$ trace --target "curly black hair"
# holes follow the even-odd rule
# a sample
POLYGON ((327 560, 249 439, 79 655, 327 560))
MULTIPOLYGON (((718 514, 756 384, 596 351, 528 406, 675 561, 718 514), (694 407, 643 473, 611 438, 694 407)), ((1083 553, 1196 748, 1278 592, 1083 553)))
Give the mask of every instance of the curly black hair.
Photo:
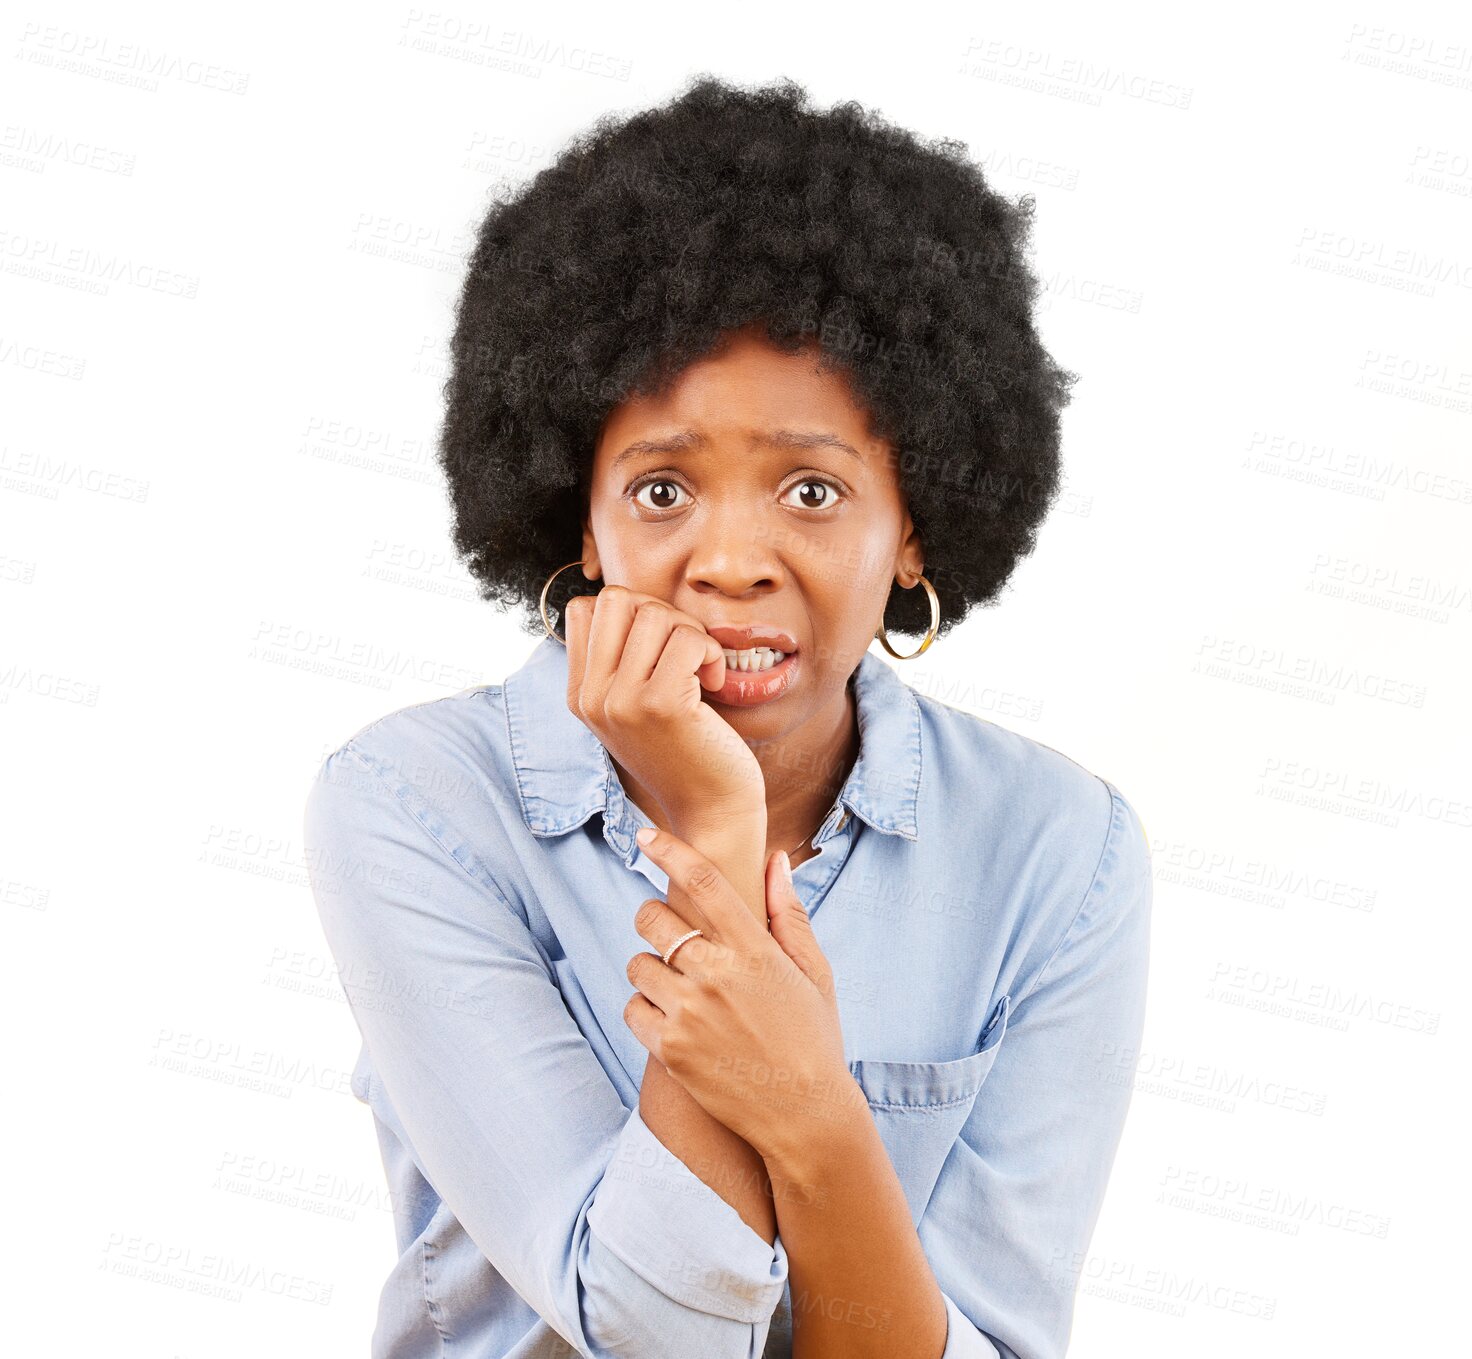
MULTIPOLYGON (((550 574, 582 556, 581 531, 597 434, 608 411, 632 393, 655 394, 731 330, 762 321, 773 345, 789 353, 817 339, 826 364, 841 364, 869 417, 870 433, 891 443, 942 615, 938 636, 999 595, 1018 561, 1029 552, 1059 489, 1059 415, 1078 376, 1056 366, 1036 336, 1032 306, 1041 286, 1024 258, 1035 204, 1030 195, 1014 203, 991 189, 958 140, 923 141, 851 101, 815 112, 801 86, 787 78, 746 90, 702 72, 665 105, 626 116, 603 115, 523 187, 498 191, 480 226, 457 307, 438 456, 450 487, 456 547, 487 600, 527 606, 526 631, 540 633, 539 596, 550 574)), ((918 635, 930 625, 925 592, 893 586, 884 615, 886 631, 918 635)), ((589 583, 573 569, 558 576, 548 600, 550 616, 589 583)))

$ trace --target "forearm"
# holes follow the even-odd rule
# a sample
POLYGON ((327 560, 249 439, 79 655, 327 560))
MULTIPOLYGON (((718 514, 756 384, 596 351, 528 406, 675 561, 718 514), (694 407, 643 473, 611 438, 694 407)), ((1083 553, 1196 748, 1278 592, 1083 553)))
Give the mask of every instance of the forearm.
POLYGON ((823 1146, 802 1149, 786 1164, 777 1156, 767 1158, 778 1228, 789 1259, 794 1359, 939 1359, 945 1350, 948 1324, 944 1298, 913 1225, 904 1192, 866 1103, 862 1103, 823 1146))
POLYGON ((640 1092, 640 1115, 662 1144, 737 1211, 741 1218, 770 1245, 776 1239, 776 1222, 763 1159, 745 1141, 707 1114, 652 1055, 647 1062, 640 1092))
MULTIPOLYGON (((737 1211, 741 1218, 770 1244, 776 1240, 776 1221, 766 1166, 760 1155, 743 1139, 707 1113, 652 1055, 646 1064, 640 1092, 640 1115, 662 1144, 737 1211)), ((676 828, 674 832, 706 856, 765 918, 765 900, 762 874, 765 845, 765 817, 745 820, 732 819, 716 829, 676 828)), ((686 894, 672 881, 668 895, 669 905, 688 919, 686 894)))

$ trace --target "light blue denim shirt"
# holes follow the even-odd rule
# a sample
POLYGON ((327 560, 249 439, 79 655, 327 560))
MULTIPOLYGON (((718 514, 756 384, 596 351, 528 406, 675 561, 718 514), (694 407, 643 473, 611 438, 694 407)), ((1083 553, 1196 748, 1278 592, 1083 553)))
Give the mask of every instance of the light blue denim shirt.
MULTIPOLYGON (((640 902, 665 893, 668 879, 633 839, 647 820, 625 796, 604 746, 566 707, 567 651, 548 638, 505 681, 403 708, 369 724, 326 759, 307 798, 304 842, 318 913, 363 1043, 351 1088, 371 1109, 393 1207, 398 1257, 381 1295, 372 1348, 375 1359, 626 1356, 630 1359, 749 1359, 790 1356, 793 1319, 786 1247, 763 1238, 657 1140, 637 1111, 646 1051, 623 1022, 629 957, 650 948, 632 923, 640 902)), ((865 1093, 947 1307, 946 1359, 1057 1359, 1067 1348, 1076 1290, 1130 1100, 1148 973, 1151 866, 1143 825, 1116 787, 1045 745, 918 693, 872 652, 854 672, 860 755, 793 880, 835 974, 847 1063, 865 1093)), ((887 1326, 882 1310, 850 1299, 855 1326, 887 1326)))

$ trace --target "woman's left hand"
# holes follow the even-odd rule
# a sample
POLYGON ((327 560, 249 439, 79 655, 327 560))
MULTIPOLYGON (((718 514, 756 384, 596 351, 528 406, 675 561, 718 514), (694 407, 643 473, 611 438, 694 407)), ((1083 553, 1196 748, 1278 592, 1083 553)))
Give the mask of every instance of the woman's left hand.
POLYGON ((766 1160, 812 1149, 864 1107, 864 1097, 846 1062, 832 971, 815 938, 808 916, 784 869, 785 855, 772 853, 766 867, 767 931, 717 867, 686 842, 661 828, 643 850, 687 894, 694 919, 687 921, 664 900, 646 899, 635 916, 636 930, 656 951, 632 956, 626 974, 636 989, 623 1014, 632 1033, 708 1113, 745 1140, 766 1160), (692 927, 704 933, 682 944, 666 966, 661 955, 692 927))

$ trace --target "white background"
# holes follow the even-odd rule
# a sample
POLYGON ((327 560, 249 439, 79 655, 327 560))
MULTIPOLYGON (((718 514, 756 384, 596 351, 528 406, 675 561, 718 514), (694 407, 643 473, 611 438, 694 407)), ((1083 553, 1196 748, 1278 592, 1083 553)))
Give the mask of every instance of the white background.
POLYGON ((384 712, 506 676, 533 642, 477 595, 448 545, 449 510, 433 459, 450 317, 471 232, 497 183, 524 181, 599 114, 662 103, 699 69, 746 83, 793 75, 822 107, 850 97, 925 135, 960 138, 1003 193, 1035 193, 1045 343, 1081 379, 1065 418, 1066 494, 1008 594, 901 673, 917 688, 1058 748, 1118 785, 1140 811, 1154 848, 1156 907, 1148 1023, 1130 1119, 1079 1292, 1073 1357, 1436 1353, 1464 1330, 1466 1001, 1472 380, 1472 20, 1460 6, 1250 5, 1199 11, 1112 6, 719 7, 276 5, 231 9, 67 4, 11 8, 0 25, 0 410, 0 719, 3 729, 7 1269, 23 1352, 200 1357, 363 1354, 394 1245, 369 1113, 346 1089, 358 1039, 320 934, 302 863, 299 816, 324 754, 384 712))

